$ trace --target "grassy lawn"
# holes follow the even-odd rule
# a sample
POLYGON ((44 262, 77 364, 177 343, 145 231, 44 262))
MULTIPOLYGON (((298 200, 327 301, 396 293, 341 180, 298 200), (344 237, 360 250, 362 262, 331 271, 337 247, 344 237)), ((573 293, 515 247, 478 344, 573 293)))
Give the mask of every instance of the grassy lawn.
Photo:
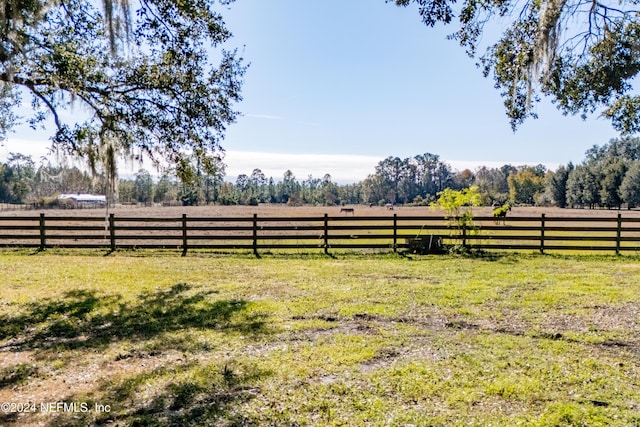
POLYGON ((315 425, 640 426, 640 258, 627 256, 498 255, 476 259, 452 256, 347 255, 333 258, 316 255, 266 255, 260 260, 247 255, 227 256, 195 254, 182 258, 175 254, 120 252, 110 255, 53 251, 41 254, 0 251, 0 402, 14 403, 13 409, 0 412, 0 425, 160 425, 315 425))

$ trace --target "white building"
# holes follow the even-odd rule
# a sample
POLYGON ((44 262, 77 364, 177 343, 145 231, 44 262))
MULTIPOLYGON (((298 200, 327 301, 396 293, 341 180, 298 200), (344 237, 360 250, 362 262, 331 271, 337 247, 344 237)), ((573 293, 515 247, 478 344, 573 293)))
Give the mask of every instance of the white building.
POLYGON ((106 195, 100 195, 84 194, 78 193, 76 194, 61 194, 57 199, 70 199, 78 203, 106 204, 106 195))

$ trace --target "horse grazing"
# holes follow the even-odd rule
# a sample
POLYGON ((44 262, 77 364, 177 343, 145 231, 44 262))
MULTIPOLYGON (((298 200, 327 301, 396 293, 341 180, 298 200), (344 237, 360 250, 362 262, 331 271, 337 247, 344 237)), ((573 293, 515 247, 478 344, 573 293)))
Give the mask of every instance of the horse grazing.
POLYGON ((346 208, 344 207, 340 209, 340 213, 344 213, 343 212, 346 214, 351 213, 353 215, 355 215, 355 209, 353 208, 346 208))
POLYGON ((389 210, 394 210, 394 205, 392 203, 388 203, 384 206, 389 210))
POLYGON ((503 223, 503 225, 506 224, 506 217, 507 213, 511 210, 511 206, 509 203, 505 203, 505 204, 493 210, 493 214, 495 221, 496 224, 499 224, 501 219, 502 219, 503 223))

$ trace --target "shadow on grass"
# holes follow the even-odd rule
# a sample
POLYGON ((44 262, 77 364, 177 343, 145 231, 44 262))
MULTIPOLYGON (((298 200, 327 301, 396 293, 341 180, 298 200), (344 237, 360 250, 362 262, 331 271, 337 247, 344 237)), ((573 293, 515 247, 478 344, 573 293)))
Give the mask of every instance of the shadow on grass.
MULTIPOLYGON (((92 291, 76 290, 66 292, 58 299, 48 299, 17 306, 16 314, 0 314, 0 352, 34 352, 36 359, 58 361, 58 356, 72 350, 76 355, 67 364, 84 352, 97 353, 120 341, 144 349, 151 339, 161 343, 160 354, 165 349, 178 350, 185 354, 207 350, 197 347, 188 331, 205 330, 246 337, 271 333, 265 314, 256 313, 251 310, 247 301, 230 299, 215 300, 215 291, 194 290, 188 284, 177 284, 170 288, 142 294, 132 301, 118 296, 104 296, 92 291)), ((266 374, 251 367, 229 367, 225 363, 201 366, 197 363, 165 361, 150 371, 132 373, 124 372, 115 379, 107 379, 87 395, 68 397, 64 400, 87 401, 97 395, 114 408, 114 412, 101 414, 93 412, 68 417, 64 414, 46 419, 47 425, 97 425, 116 421, 129 425, 209 425, 212 420, 226 419, 229 425, 246 425, 249 421, 243 416, 233 414, 231 402, 239 403, 256 395, 248 383, 266 374), (161 385, 148 402, 136 400, 149 381, 158 381, 161 385), (172 379, 182 371, 184 375, 177 382, 172 379)), ((0 369, 0 389, 8 390, 27 384, 40 375, 35 365, 20 363, 0 369)), ((20 424, 17 414, 3 413, 0 417, 0 425, 20 424)), ((121 358, 149 357, 144 351, 137 349, 121 358)))
MULTIPOLYGON (((235 364, 231 366, 219 365, 199 366, 195 364, 168 365, 144 373, 127 376, 116 381, 103 381, 89 394, 66 396, 62 402, 75 406, 67 410, 54 409, 52 414, 45 414, 36 424, 52 427, 78 427, 108 425, 127 426, 153 426, 162 427, 191 425, 196 426, 222 425, 229 426, 259 426, 254 417, 243 412, 241 405, 253 399, 261 392, 257 384, 260 379, 270 376, 271 372, 261 370, 249 364, 235 364)), ((42 410, 37 402, 35 410, 23 417, 17 412, 0 413, 0 425, 22 425, 26 422, 35 421, 32 417, 42 410)))
POLYGON ((145 373, 128 377, 116 383, 105 382, 98 387, 103 392, 99 402, 87 396, 74 396, 69 400, 86 402, 90 410, 80 414, 63 414, 50 422, 48 426, 85 426, 89 425, 156 426, 161 427, 192 425, 258 426, 253 417, 244 413, 240 407, 244 403, 253 399, 260 391, 256 384, 260 379, 272 374, 252 365, 235 363, 231 366, 214 364, 207 366, 187 365, 164 367, 145 373), (95 411, 96 405, 109 405, 109 412, 95 411), (150 387, 156 387, 155 393, 149 393, 150 387), (145 399, 143 395, 150 396, 145 399))
POLYGON ((101 296, 92 291, 75 290, 64 293, 60 299, 50 299, 26 304, 16 316, 0 315, 0 340, 9 340, 4 346, 14 350, 44 350, 55 347, 56 351, 83 348, 100 348, 119 340, 137 341, 149 339, 164 333, 193 328, 232 331, 247 334, 264 332, 266 327, 265 316, 247 311, 247 302, 242 300, 213 300, 208 297, 216 291, 191 293, 188 284, 177 284, 169 289, 140 295, 136 302, 123 302, 119 296, 101 296))

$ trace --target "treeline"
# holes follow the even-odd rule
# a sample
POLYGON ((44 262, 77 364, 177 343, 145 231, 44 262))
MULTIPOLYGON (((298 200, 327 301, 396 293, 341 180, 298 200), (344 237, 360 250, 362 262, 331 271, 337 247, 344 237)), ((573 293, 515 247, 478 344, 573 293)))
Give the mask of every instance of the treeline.
POLYGON ((587 150, 585 160, 577 166, 570 164, 559 168, 551 179, 551 196, 557 205, 561 207, 593 207, 619 208, 625 206, 629 208, 640 206, 640 139, 636 138, 613 139, 602 147, 595 146, 587 150))
POLYGON ((99 177, 94 177, 76 167, 64 167, 52 165, 48 162, 37 166, 30 156, 10 152, 7 161, 0 163, 0 203, 22 203, 33 202, 39 199, 51 198, 51 196, 62 193, 95 193, 104 194, 107 187, 104 180, 99 177))
POLYGON ((626 137, 612 140, 602 146, 595 146, 586 151, 584 161, 576 166, 572 162, 561 166, 555 171, 548 170, 544 165, 520 166, 505 165, 499 168, 480 167, 474 172, 467 169, 460 172, 452 172, 450 167, 439 159, 437 155, 427 154, 405 159, 389 157, 379 163, 374 174, 369 176, 360 184, 364 201, 370 203, 380 201, 408 204, 429 204, 436 198, 436 194, 447 187, 456 190, 476 185, 486 205, 502 204, 508 201, 513 204, 581 208, 634 208, 640 206, 640 138, 626 137))
MULTIPOLYGON (((240 174, 233 182, 226 179, 224 163, 220 162, 214 174, 199 173, 190 183, 179 182, 175 177, 166 174, 155 181, 149 171, 141 168, 132 179, 120 179, 114 201, 121 203, 145 203, 196 205, 206 204, 239 205, 256 205, 262 203, 285 203, 291 205, 313 204, 320 205, 367 204, 383 205, 387 203, 410 205, 428 205, 437 198, 437 194, 447 188, 457 190, 477 185, 485 205, 500 204, 509 201, 513 204, 568 207, 597 207, 616 208, 640 206, 640 139, 636 138, 613 139, 601 147, 595 146, 588 150, 584 161, 576 166, 570 163, 550 172, 544 165, 522 166, 505 165, 498 168, 481 167, 475 170, 455 171, 437 155, 427 153, 408 158, 389 157, 379 162, 373 173, 360 182, 352 184, 337 184, 328 173, 321 178, 310 176, 300 181, 289 169, 279 178, 268 177, 259 169, 254 169, 250 175, 240 174)), ((36 166, 30 157, 12 153, 5 163, 0 164, 0 202, 9 203, 38 202, 44 204, 55 199, 56 193, 104 193, 107 186, 101 177, 93 177, 77 168, 55 166, 48 163, 36 166)))
MULTIPOLYGON (((437 198, 437 193, 447 188, 458 189, 480 184, 487 203, 495 201, 502 202, 510 199, 508 177, 522 169, 507 165, 497 169, 481 168, 475 173, 467 169, 460 172, 454 170, 437 155, 428 153, 408 158, 389 157, 379 162, 374 172, 361 182, 350 184, 337 184, 329 173, 321 178, 310 176, 300 180, 289 169, 279 178, 268 177, 259 169, 254 169, 250 175, 242 174, 236 177, 235 181, 226 180, 223 172, 214 176, 203 174, 193 183, 188 185, 174 181, 165 176, 155 184, 146 170, 139 171, 133 180, 120 180, 118 198, 121 203, 140 202, 168 203, 174 201, 187 205, 205 204, 240 205, 256 205, 262 203, 277 203, 295 206, 304 204, 323 205, 367 204, 384 205, 388 203, 408 205, 427 205, 437 198)), ((546 172, 543 166, 536 166, 533 170, 546 172)), ((224 164, 217 170, 224 171, 224 164)))

